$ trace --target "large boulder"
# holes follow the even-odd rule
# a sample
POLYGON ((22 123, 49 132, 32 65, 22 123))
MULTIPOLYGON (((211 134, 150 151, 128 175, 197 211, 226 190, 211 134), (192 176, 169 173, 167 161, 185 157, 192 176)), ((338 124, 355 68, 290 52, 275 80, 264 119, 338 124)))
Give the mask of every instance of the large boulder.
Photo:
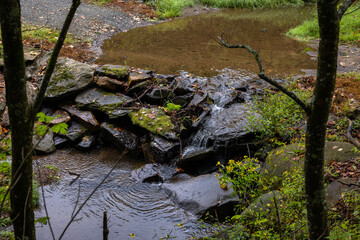
MULTIPOLYGON (((305 148, 304 144, 297 143, 295 144, 287 145, 276 149, 271 152, 267 158, 261 172, 262 176, 275 176, 280 178, 284 172, 296 166, 300 166, 303 167, 304 163, 304 156, 305 148)), ((339 162, 343 162, 352 159, 358 156, 351 150, 355 147, 351 144, 346 142, 326 142, 325 147, 325 162, 334 161, 339 162)))
POLYGON ((82 63, 72 59, 64 58, 59 58, 56 65, 54 72, 50 80, 49 85, 46 91, 46 100, 59 100, 69 96, 74 96, 80 91, 90 86, 93 82, 93 78, 94 68, 88 64, 82 63))
POLYGON ((77 107, 81 108, 85 108, 91 110, 96 110, 104 113, 108 115, 112 119, 124 116, 130 111, 121 107, 124 104, 133 101, 131 97, 118 93, 116 94, 107 92, 103 90, 95 88, 96 89, 89 89, 81 93, 77 96, 75 100, 77 107))
POLYGON ((169 183, 165 183, 161 186, 176 205, 196 215, 201 216, 208 211, 216 209, 217 214, 219 218, 223 218, 226 215, 233 213, 234 203, 238 203, 238 198, 233 195, 232 187, 226 190, 221 188, 215 173, 191 178, 183 181, 169 183))
POLYGON ((88 129, 81 124, 76 122, 77 121, 73 121, 68 125, 70 125, 67 130, 67 132, 65 136, 73 142, 76 142, 83 138, 83 137, 88 131, 88 129))

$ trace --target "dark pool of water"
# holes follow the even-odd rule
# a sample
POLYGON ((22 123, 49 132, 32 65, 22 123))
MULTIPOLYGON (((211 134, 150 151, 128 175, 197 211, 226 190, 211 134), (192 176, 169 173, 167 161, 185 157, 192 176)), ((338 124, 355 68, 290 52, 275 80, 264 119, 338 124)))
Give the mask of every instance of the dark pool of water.
MULTIPOLYGON (((160 239, 168 234, 179 239, 188 239, 194 234, 201 234, 205 230, 198 229, 196 217, 176 206, 167 196, 158 184, 140 183, 131 178, 130 172, 146 163, 125 157, 103 185, 97 191, 89 201, 64 235, 63 239, 92 240, 102 239, 102 226, 103 212, 107 211, 109 219, 109 239, 129 239, 131 233, 135 233, 137 239, 160 239), (176 224, 183 223, 184 227, 180 227, 176 224)), ((69 221, 77 201, 79 202, 78 207, 109 171, 118 159, 121 153, 114 149, 108 148, 85 153, 74 150, 58 150, 53 154, 37 160, 41 165, 51 165, 59 168, 61 177, 59 182, 45 187, 46 204, 49 212, 51 222, 57 239, 69 221), (70 175, 69 172, 81 174, 80 178, 70 186, 69 184, 76 176, 70 175)), ((37 240, 52 239, 48 226, 41 226, 38 222, 36 230, 37 240)), ((41 199, 40 204, 40 210, 36 211, 36 218, 45 217, 44 204, 41 199)))
POLYGON ((311 16, 312 8, 280 8, 278 9, 252 10, 238 10, 234 9, 224 10, 218 12, 178 19, 156 25, 138 28, 121 33, 106 41, 102 48, 103 54, 97 63, 123 64, 143 68, 149 68, 163 74, 173 74, 182 69, 202 76, 209 76, 216 75, 216 71, 224 68, 243 69, 258 72, 257 66, 253 56, 243 49, 226 49, 215 42, 214 38, 224 33, 225 38, 231 43, 247 44, 259 51, 267 74, 299 74, 302 69, 314 69, 316 65, 307 54, 303 54, 306 44, 284 36, 288 29, 300 23, 311 16))

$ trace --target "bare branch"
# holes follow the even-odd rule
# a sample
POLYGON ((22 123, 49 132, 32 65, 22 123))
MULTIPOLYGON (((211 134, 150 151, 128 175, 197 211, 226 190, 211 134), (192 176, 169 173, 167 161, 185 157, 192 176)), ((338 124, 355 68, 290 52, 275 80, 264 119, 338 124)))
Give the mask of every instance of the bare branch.
MULTIPOLYGON (((45 194, 44 188, 42 184, 41 183, 39 184, 41 189, 43 202, 44 206, 45 213, 47 218, 47 223, 48 221, 50 231, 53 239, 54 240, 56 239, 54 234, 49 215, 46 203, 45 194)), ((41 172, 39 164, 37 160, 35 160, 35 163, 38 171, 39 177, 40 180, 41 178, 41 172)))
POLYGON ((117 166, 121 161, 124 155, 127 154, 128 151, 126 149, 121 155, 118 160, 113 167, 104 178, 95 188, 86 199, 80 206, 78 210, 76 212, 71 218, 71 219, 67 225, 66 226, 58 240, 61 240, 68 228, 74 220, 78 214, 84 206, 92 196, 97 190, 105 181, 117 166))
POLYGON ((257 63, 258 64, 259 72, 258 76, 263 80, 275 87, 295 101, 300 107, 302 107, 306 114, 310 114, 311 112, 311 107, 303 101, 295 94, 284 87, 278 83, 274 80, 266 76, 260 57, 257 51, 251 48, 250 46, 241 44, 230 45, 227 41, 224 40, 222 36, 217 38, 220 40, 216 42, 220 43, 219 44, 228 48, 244 48, 254 56, 257 63))
POLYGON ((38 111, 45 96, 45 93, 49 83, 52 74, 55 68, 56 62, 61 49, 66 37, 69 28, 73 18, 77 9, 80 4, 80 0, 72 0, 72 4, 65 21, 61 31, 58 39, 52 52, 49 62, 48 62, 46 71, 40 87, 39 92, 32 106, 31 117, 35 117, 35 116, 38 111))
POLYGON ((339 20, 341 20, 345 13, 352 4, 356 1, 358 0, 348 0, 344 2, 340 7, 338 11, 338 16, 339 20))

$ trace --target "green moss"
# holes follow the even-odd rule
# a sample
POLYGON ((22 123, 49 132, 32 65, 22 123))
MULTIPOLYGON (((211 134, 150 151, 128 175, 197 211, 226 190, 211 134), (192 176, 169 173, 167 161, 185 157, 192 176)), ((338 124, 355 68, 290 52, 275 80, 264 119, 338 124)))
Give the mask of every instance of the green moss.
POLYGON ((143 108, 138 111, 130 112, 129 115, 133 123, 142 127, 155 134, 161 135, 163 136, 167 135, 166 133, 174 132, 175 131, 175 127, 171 120, 171 118, 167 115, 165 113, 162 109, 153 109, 155 108, 149 109, 143 108))
POLYGON ((114 76, 117 78, 124 78, 128 76, 129 74, 129 69, 127 67, 113 68, 109 68, 108 66, 104 66, 103 65, 102 70, 105 75, 109 75, 114 76))
POLYGON ((51 96, 57 95, 63 93, 76 86, 75 79, 75 77, 71 71, 72 70, 68 67, 63 65, 57 64, 55 73, 53 75, 50 84, 51 84, 47 90, 47 95, 53 95, 51 96))

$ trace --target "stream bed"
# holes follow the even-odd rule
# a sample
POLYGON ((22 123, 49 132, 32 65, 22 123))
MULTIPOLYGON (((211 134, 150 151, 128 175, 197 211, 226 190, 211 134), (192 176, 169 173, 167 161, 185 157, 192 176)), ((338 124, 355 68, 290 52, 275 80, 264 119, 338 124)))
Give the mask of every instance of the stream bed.
MULTIPOLYGON (((103 47, 103 56, 98 60, 98 64, 124 64, 132 67, 149 68, 161 74, 176 74, 181 70, 207 77, 219 74, 219 70, 227 68, 234 69, 243 69, 247 71, 229 71, 237 76, 220 77, 209 82, 217 89, 229 83, 221 80, 231 78, 240 79, 255 78, 252 72, 257 72, 257 66, 253 57, 243 49, 227 49, 218 45, 213 38, 225 32, 224 36, 232 43, 248 44, 259 51, 267 74, 300 74, 303 69, 315 69, 316 63, 309 55, 303 53, 307 47, 306 43, 296 41, 285 36, 287 29, 310 17, 312 12, 307 8, 281 8, 268 10, 224 10, 213 13, 182 18, 155 25, 137 28, 121 33, 106 41, 103 47), (243 77, 244 72, 249 73, 243 77)), ((87 203, 66 232, 62 239, 97 240, 102 238, 103 211, 107 211, 109 219, 108 223, 110 232, 109 239, 130 239, 130 234, 135 234, 135 239, 159 239, 167 236, 179 239, 188 239, 194 236, 206 235, 211 229, 210 224, 203 228, 199 226, 198 217, 175 204, 161 187, 161 183, 142 183, 131 177, 131 172, 146 163, 126 156, 87 203)), ((60 169, 60 181, 44 187, 46 204, 55 234, 57 240, 73 214, 75 206, 79 206, 106 175, 120 157, 121 152, 110 148, 100 148, 87 152, 70 149, 57 150, 54 154, 38 158, 39 164, 55 166, 60 169), (81 174, 78 180, 72 183, 76 176, 69 173, 81 174)), ((37 223, 37 239, 52 239, 49 227, 37 223)), ((234 117, 234 123, 219 119, 214 119, 233 126, 235 133, 242 125, 237 122, 241 117, 234 117)), ((40 196, 40 208, 36 212, 36 218, 45 217, 44 203, 40 196)), ((224 97, 220 97, 217 111, 226 105, 224 97)), ((215 135, 218 139, 223 135, 221 131, 217 131, 215 135)), ((230 109, 231 113, 239 111, 237 104, 235 110, 230 109)), ((201 136, 201 141, 208 136, 201 136)), ((223 117, 230 113, 224 112, 223 117)), ((204 127, 204 132, 209 130, 204 127)))
MULTIPOLYGON (((168 235, 182 239, 188 239, 194 234, 205 233, 205 230, 197 226, 197 218, 193 215, 176 206, 168 197, 158 184, 144 183, 138 182, 131 177, 131 171, 143 165, 145 163, 137 161, 126 156, 88 202, 64 235, 63 239, 94 240, 102 239, 102 230, 103 212, 107 210, 109 229, 109 239, 129 239, 131 233, 135 233, 137 239, 159 239, 168 235)), ((37 160, 42 165, 51 165, 60 168, 60 182, 44 187, 47 207, 52 225, 57 239, 71 218, 76 202, 78 208, 92 191, 101 181, 119 159, 121 152, 112 148, 102 148, 85 153, 72 149, 59 150, 55 153, 37 160), (69 183, 77 177, 68 172, 82 175, 70 187, 69 183)), ((37 239, 52 239, 48 225, 41 226, 38 222, 36 230, 37 239)), ((44 204, 40 197, 40 210, 36 211, 36 218, 45 217, 44 204)))

